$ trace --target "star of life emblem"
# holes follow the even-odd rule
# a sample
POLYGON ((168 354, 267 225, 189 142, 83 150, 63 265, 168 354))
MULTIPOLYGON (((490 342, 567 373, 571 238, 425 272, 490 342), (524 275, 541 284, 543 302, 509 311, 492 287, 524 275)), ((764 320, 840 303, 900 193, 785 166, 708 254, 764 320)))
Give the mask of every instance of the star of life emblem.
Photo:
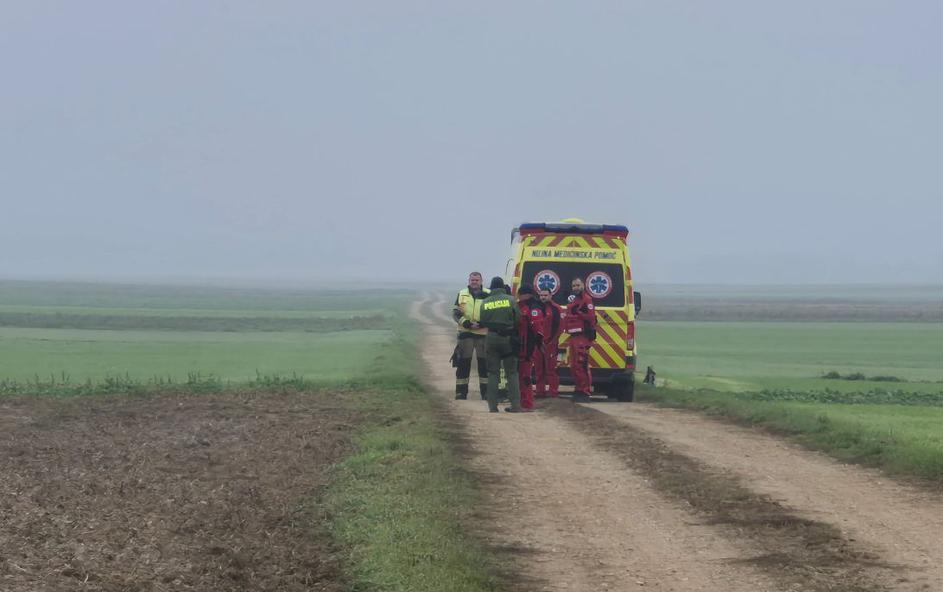
POLYGON ((554 271, 547 269, 538 272, 534 278, 534 285, 538 291, 541 290, 549 290, 552 296, 559 291, 560 285, 560 278, 554 271))
POLYGON ((613 288, 613 282, 610 276, 604 272, 600 271, 592 272, 587 278, 586 285, 588 290, 593 298, 599 299, 604 298, 610 294, 613 288))

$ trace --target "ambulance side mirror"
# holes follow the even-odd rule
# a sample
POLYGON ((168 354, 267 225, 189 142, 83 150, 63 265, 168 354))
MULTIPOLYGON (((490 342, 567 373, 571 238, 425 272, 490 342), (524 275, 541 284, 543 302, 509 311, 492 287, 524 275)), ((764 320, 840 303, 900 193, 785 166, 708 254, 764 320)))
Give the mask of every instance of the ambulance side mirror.
POLYGON ((640 311, 642 307, 642 301, 640 292, 636 291, 633 294, 633 298, 636 318, 638 316, 640 311))

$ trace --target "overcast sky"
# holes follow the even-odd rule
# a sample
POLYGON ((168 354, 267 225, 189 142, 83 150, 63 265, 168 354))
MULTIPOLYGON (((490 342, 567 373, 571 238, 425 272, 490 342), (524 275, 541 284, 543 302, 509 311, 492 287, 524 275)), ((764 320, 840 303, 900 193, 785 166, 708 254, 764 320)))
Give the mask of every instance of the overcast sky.
POLYGON ((882 1, 594 2, 46 2, 40 0, 0 3, 0 277, 37 277, 319 280, 329 279, 462 281, 472 267, 490 275, 503 272, 510 229, 521 222, 577 217, 631 227, 635 278, 640 282, 792 283, 885 282, 943 283, 943 3, 882 1))

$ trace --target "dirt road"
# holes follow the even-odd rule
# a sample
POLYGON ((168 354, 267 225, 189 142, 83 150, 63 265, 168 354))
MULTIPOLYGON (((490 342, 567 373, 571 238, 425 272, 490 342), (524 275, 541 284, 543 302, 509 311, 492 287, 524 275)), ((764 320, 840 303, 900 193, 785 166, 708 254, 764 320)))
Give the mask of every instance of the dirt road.
POLYGON ((938 497, 888 481, 876 473, 839 464, 766 435, 733 427, 688 413, 663 410, 643 404, 574 404, 557 400, 532 414, 490 414, 481 400, 451 401, 455 378, 447 362, 455 338, 444 297, 432 294, 414 307, 413 316, 425 324, 424 355, 431 387, 447 400, 456 420, 463 426, 473 451, 469 461, 482 478, 493 511, 483 528, 491 542, 510 553, 508 559, 520 565, 525 589, 581 591, 616 590, 712 591, 813 590, 943 590, 943 503, 938 497))

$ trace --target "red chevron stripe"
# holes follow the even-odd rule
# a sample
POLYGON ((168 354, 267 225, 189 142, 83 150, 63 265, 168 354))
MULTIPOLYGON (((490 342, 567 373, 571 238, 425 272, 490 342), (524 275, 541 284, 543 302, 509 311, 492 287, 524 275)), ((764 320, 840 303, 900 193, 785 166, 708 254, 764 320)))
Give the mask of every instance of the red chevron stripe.
POLYGON ((624 328, 628 322, 627 314, 623 311, 619 310, 620 311, 598 311, 603 317, 607 324, 620 338, 623 343, 627 336, 624 328))
POLYGON ((624 343, 626 339, 627 335, 622 325, 613 322, 608 325, 612 332, 616 334, 620 340, 620 345, 624 343))
POLYGON ((593 350, 599 353, 599 354, 606 362, 609 366, 615 368, 622 367, 622 364, 612 359, 612 358, 605 349, 598 345, 594 344, 593 346, 593 350))

